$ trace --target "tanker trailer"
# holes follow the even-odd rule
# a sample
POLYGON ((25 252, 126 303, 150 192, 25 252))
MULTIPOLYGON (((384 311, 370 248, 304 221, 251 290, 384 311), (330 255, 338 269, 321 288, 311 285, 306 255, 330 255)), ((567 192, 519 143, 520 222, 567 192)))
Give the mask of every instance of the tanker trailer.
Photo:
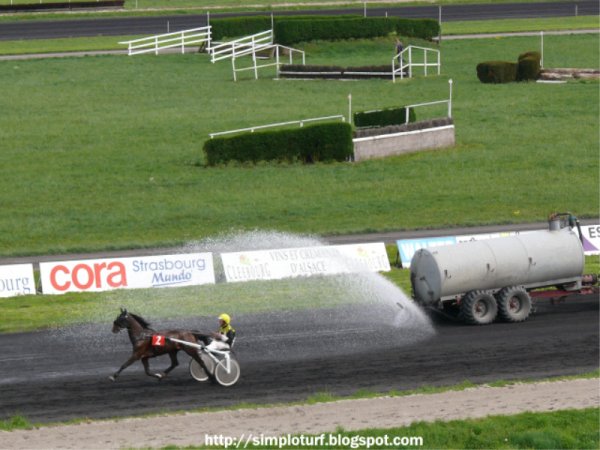
MULTIPOLYGON (((421 305, 442 309, 468 323, 481 325, 493 322, 497 317, 507 322, 518 322, 526 320, 532 309, 531 295, 535 290, 554 286, 567 294, 579 292, 582 288, 583 272, 585 259, 581 240, 571 227, 561 228, 557 217, 552 215, 549 230, 532 232, 515 236, 468 242, 445 246, 418 250, 413 257, 410 266, 413 297, 421 305)), ((568 223, 573 224, 571 215, 568 223)))

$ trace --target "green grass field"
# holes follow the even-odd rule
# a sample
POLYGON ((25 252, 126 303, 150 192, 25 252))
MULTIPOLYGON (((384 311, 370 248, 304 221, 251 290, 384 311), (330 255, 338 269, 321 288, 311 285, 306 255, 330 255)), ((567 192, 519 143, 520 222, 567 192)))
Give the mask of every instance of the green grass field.
MULTIPOLYGON (((544 413, 524 413, 511 416, 492 416, 480 419, 427 422, 418 422, 406 427, 387 429, 368 429, 356 431, 346 431, 339 429, 331 433, 338 441, 348 440, 345 445, 334 445, 326 448, 342 449, 351 446, 355 448, 366 448, 367 439, 371 438, 374 443, 381 443, 370 448, 404 448, 451 449, 463 448, 508 449, 520 448, 535 449, 591 449, 598 448, 598 427, 599 411, 597 407, 581 410, 569 410, 544 413), (422 445, 409 445, 397 447, 382 445, 387 435, 389 442, 395 437, 423 437, 422 445)), ((262 446, 250 444, 247 448, 278 448, 274 446, 262 446)), ((291 449, 299 447, 290 445, 285 445, 279 448, 291 449)))
MULTIPOLYGON (((520 52, 539 48, 538 37, 448 41, 442 43, 443 76, 414 79, 396 83, 378 80, 356 82, 271 80, 274 73, 264 72, 258 81, 248 78, 233 84, 229 63, 211 65, 203 54, 128 57, 112 56, 0 62, 0 82, 4 89, 0 102, 3 126, 0 132, 0 201, 2 205, 0 255, 32 254, 176 244, 211 236, 229 230, 272 229, 282 231, 324 234, 484 224, 539 221, 555 210, 569 210, 581 217, 598 216, 598 119, 598 82, 576 82, 563 85, 517 84, 485 85, 476 80, 475 67, 479 61, 495 59, 515 60, 520 52), (443 99, 448 97, 448 77, 454 80, 453 114, 457 130, 457 145, 450 149, 357 164, 275 165, 204 167, 201 147, 209 132, 310 117, 348 113, 347 97, 351 92, 354 112, 443 99)), ((393 51, 392 40, 305 44, 308 64, 387 64, 393 51)), ((598 40, 596 35, 547 36, 544 59, 546 67, 598 67, 598 40)), ((416 110, 419 117, 445 114, 440 110, 416 110)))

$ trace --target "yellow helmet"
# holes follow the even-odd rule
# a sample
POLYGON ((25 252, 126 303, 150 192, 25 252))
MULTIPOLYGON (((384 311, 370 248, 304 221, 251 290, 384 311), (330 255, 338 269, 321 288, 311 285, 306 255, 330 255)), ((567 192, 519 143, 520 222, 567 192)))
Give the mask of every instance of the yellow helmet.
POLYGON ((228 314, 224 313, 222 313, 218 318, 219 320, 223 320, 226 324, 227 325, 229 325, 231 320, 230 316, 228 314))

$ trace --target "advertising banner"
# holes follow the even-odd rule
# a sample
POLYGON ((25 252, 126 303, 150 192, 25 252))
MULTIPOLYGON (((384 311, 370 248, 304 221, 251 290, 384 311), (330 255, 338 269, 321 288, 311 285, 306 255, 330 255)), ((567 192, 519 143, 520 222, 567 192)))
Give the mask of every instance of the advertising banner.
POLYGON ((422 248, 436 247, 457 244, 456 236, 447 236, 445 237, 439 237, 415 239, 399 240, 397 242, 398 249, 403 268, 407 268, 410 267, 410 263, 416 251, 422 248))
POLYGON ((303 276, 326 275, 345 273, 387 271, 391 270, 384 243, 368 243, 347 245, 310 247, 225 253, 221 255, 225 274, 227 282, 237 282, 255 280, 270 280, 303 276))
POLYGON ((164 287, 175 287, 208 284, 214 284, 215 280, 212 253, 197 253, 193 254, 185 254, 106 259, 71 261, 40 263, 40 275, 42 283, 42 290, 44 294, 60 294, 68 292, 94 292, 118 289, 126 289, 164 287))
POLYGON ((590 225, 588 226, 583 226, 581 227, 583 238, 583 243, 584 253, 587 255, 600 255, 600 225, 590 225))
POLYGON ((9 297, 32 294, 36 294, 33 266, 32 264, 18 264, 16 265, 6 265, 0 266, 0 297, 9 297))
MULTIPOLYGON (((397 244, 400 257, 402 263, 402 267, 409 268, 413 255, 418 249, 474 241, 519 235, 535 232, 531 230, 525 231, 512 231, 483 234, 463 235, 420 239, 398 240, 397 244)), ((581 226, 583 241, 584 255, 596 255, 600 254, 600 225, 591 225, 587 226, 581 226)), ((534 230, 538 232, 543 230, 534 230)), ((577 229, 573 230, 577 233, 577 229)))

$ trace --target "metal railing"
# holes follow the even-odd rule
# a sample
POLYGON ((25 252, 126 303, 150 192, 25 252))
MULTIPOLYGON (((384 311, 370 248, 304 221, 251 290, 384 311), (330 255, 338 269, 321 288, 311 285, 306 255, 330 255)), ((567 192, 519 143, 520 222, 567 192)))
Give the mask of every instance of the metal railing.
POLYGON ((214 63, 219 60, 230 59, 239 56, 250 54, 273 44, 273 30, 268 30, 259 33, 234 40, 217 44, 210 48, 211 62, 214 63))
POLYGON ((398 73, 401 79, 404 79, 405 69, 407 69, 407 77, 410 78, 413 76, 413 67, 423 67, 425 76, 428 76, 428 67, 437 67, 437 75, 440 75, 440 70, 441 66, 440 61, 440 50, 410 45, 406 48, 398 55, 392 59, 392 78, 394 82, 398 73), (423 62, 419 62, 413 61, 413 49, 423 51, 423 62), (435 62, 428 62, 428 53, 430 52, 434 54, 435 62), (395 67, 398 62, 398 68, 395 67))
POLYGON ((343 123, 347 119, 342 115, 336 115, 334 116, 330 116, 314 118, 305 119, 294 121, 283 122, 279 123, 263 125, 246 128, 214 133, 210 133, 209 136, 211 139, 216 136, 245 132, 252 132, 263 129, 298 124, 301 128, 307 123, 321 121, 341 119, 343 123))
POLYGON ((232 66, 234 81, 237 81, 237 72, 253 70, 255 79, 258 79, 258 69, 261 68, 271 67, 275 66, 277 69, 277 78, 279 75, 279 68, 283 63, 280 61, 282 56, 280 50, 288 50, 289 54, 289 64, 293 64, 293 57, 294 53, 300 54, 302 58, 302 65, 305 65, 305 51, 300 50, 278 44, 274 44, 272 45, 264 46, 257 50, 255 50, 250 53, 239 54, 232 57, 232 66), (274 48, 275 58, 275 62, 271 62, 264 64, 257 64, 257 51, 268 51, 274 48), (236 59, 246 55, 252 55, 252 66, 240 68, 236 68, 236 59))
POLYGON ((128 52, 129 56, 147 53, 155 53, 157 56, 160 50, 181 47, 181 53, 185 53, 185 47, 194 44, 198 44, 207 43, 210 49, 211 35, 211 26, 204 27, 157 35, 129 41, 119 42, 119 44, 128 45, 128 52))

